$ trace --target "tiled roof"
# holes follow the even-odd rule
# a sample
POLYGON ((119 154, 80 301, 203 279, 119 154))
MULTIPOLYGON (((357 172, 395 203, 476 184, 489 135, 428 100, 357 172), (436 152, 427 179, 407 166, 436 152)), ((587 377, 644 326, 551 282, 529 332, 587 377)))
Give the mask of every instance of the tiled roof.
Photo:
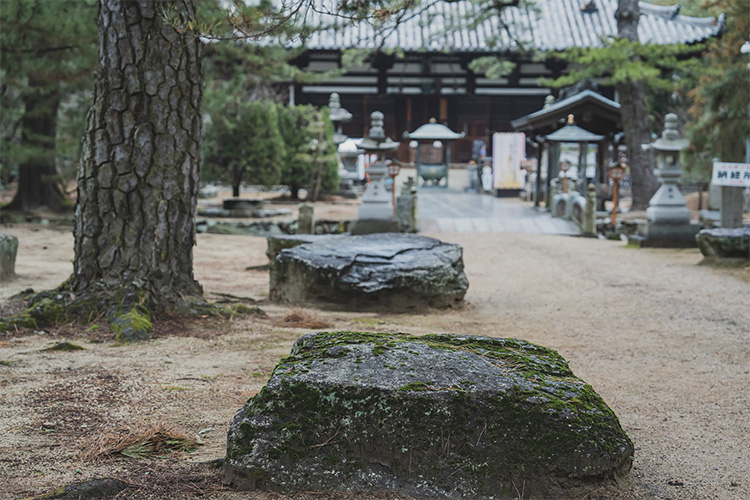
POLYGON ((564 99, 558 101, 540 110, 511 121, 511 125, 516 129, 520 129, 542 118, 549 116, 554 116, 561 113, 564 113, 573 108, 577 105, 586 101, 594 101, 604 108, 608 108, 618 113, 622 105, 597 93, 587 89, 579 93, 564 99))
MULTIPOLYGON (((560 50, 572 47, 596 47, 602 45, 602 39, 616 34, 617 30, 614 14, 617 7, 617 0, 535 0, 532 6, 510 7, 499 13, 494 13, 477 25, 471 25, 470 19, 476 19, 477 5, 469 0, 461 0, 454 2, 436 2, 422 11, 407 14, 399 25, 378 34, 370 23, 333 20, 338 26, 310 35, 305 44, 309 50, 334 50, 352 48, 369 48, 400 49, 406 51, 496 52, 533 48, 541 50, 560 50)), ((639 26, 639 41, 659 44, 690 43, 698 42, 717 35, 723 27, 723 18, 695 18, 678 15, 679 6, 656 6, 640 1, 641 16, 639 26)))

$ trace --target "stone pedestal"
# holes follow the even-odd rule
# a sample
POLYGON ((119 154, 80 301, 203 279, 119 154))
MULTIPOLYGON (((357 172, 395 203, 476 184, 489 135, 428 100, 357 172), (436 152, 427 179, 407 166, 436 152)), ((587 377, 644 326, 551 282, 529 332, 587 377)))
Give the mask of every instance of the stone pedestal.
POLYGON ((700 224, 675 224, 646 222, 638 224, 638 230, 637 235, 629 237, 629 243, 644 248, 648 247, 659 248, 692 248, 697 246, 696 236, 701 229, 700 224))
POLYGON ((370 181, 367 186, 363 195, 361 204, 358 210, 358 215, 359 219, 380 219, 389 220, 393 218, 393 208, 391 198, 391 193, 385 188, 385 175, 387 171, 387 165, 383 162, 377 162, 369 167, 369 175, 370 181))
POLYGON ((387 232, 399 232, 399 222, 394 219, 391 193, 385 188, 385 176, 387 169, 385 162, 377 162, 369 167, 369 173, 370 181, 365 190, 358 212, 358 220, 354 221, 350 229, 351 234, 356 235, 387 232))
POLYGON ((649 222, 657 224, 673 224, 682 225, 690 223, 690 212, 686 205, 686 201, 675 184, 682 173, 678 168, 673 172, 659 172, 659 174, 664 180, 662 185, 652 198, 646 213, 649 222), (676 178, 670 179, 669 184, 663 176, 676 174, 676 178))

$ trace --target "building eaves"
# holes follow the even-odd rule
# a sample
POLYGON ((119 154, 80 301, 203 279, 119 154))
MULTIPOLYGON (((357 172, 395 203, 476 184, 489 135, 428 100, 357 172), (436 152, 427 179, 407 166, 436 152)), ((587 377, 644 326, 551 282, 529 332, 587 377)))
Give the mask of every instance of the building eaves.
POLYGON ((605 108, 618 112, 621 108, 620 104, 605 97, 597 93, 587 89, 577 94, 557 102, 543 109, 511 121, 511 125, 514 129, 519 130, 523 129, 535 122, 542 120, 546 117, 561 114, 566 114, 569 109, 577 106, 585 101, 593 101, 605 108))
MULTIPOLYGON (((415 15, 407 15, 402 23, 387 30, 384 39, 370 22, 340 22, 333 28, 312 34, 304 45, 310 50, 338 50, 350 48, 403 50, 409 52, 423 51, 480 52, 492 53, 514 51, 522 47, 546 51, 557 51, 575 47, 602 47, 603 40, 616 35, 615 12, 618 0, 594 0, 583 10, 579 0, 536 0, 532 6, 508 7, 477 24, 478 6, 469 0, 461 0, 454 2, 437 2, 415 15)), ((680 15, 678 6, 657 6, 640 1, 639 39, 644 43, 666 44, 699 42, 719 34, 723 26, 723 18, 696 18, 680 15)))

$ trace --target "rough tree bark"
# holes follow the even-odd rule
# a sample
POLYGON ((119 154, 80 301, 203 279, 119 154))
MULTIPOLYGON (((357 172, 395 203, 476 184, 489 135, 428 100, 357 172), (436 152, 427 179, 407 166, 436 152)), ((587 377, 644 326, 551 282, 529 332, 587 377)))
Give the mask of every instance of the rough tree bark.
MULTIPOLYGON (((631 170, 632 192, 632 210, 642 210, 648 207, 649 201, 658 188, 658 182, 654 174, 649 153, 642 149, 642 144, 647 144, 651 142, 647 109, 644 94, 644 87, 642 82, 634 81, 626 81, 615 85, 621 105, 621 117, 628 153, 628 158, 631 170)), ((615 14, 618 28, 618 36, 631 41, 638 41, 638 27, 640 15, 638 5, 638 0, 618 0, 618 8, 615 14)))
POLYGON ((35 152, 19 164, 18 189, 13 199, 3 210, 21 211, 25 212, 45 207, 58 213, 72 208, 72 204, 65 196, 59 185, 60 179, 55 167, 55 149, 57 114, 60 103, 59 92, 30 77, 28 90, 23 97, 25 112, 21 119, 22 136, 21 140, 28 149, 35 152))
POLYGON ((259 309, 246 306, 223 307, 207 304, 193 275, 193 249, 196 239, 194 216, 197 203, 202 86, 202 45, 198 37, 164 22, 162 9, 169 9, 185 20, 195 18, 194 0, 98 0, 99 60, 93 105, 89 113, 78 180, 78 200, 76 208, 74 272, 70 279, 54 290, 39 293, 29 297, 29 308, 9 320, 0 319, 0 331, 19 327, 36 328, 63 321, 91 321, 103 314, 118 340, 127 342, 146 338, 151 328, 151 312, 169 310, 188 315, 264 314, 259 309))
POLYGON ((202 81, 201 59, 202 45, 196 36, 180 32, 163 21, 161 8, 171 6, 187 18, 196 15, 192 0, 178 0, 169 2, 101 0, 98 14, 99 36, 99 63, 94 92, 94 103, 89 115, 78 182, 78 201, 76 211, 74 272, 70 286, 75 293, 94 286, 109 290, 136 290, 147 295, 149 305, 160 307, 179 303, 184 297, 201 296, 201 289, 193 276, 193 247, 195 243, 194 214, 197 202, 202 81))

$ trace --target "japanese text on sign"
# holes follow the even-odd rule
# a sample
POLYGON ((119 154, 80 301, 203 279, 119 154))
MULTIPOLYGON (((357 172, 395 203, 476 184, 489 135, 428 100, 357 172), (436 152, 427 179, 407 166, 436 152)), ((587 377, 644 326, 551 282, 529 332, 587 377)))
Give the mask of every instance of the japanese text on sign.
POLYGON ((750 187, 750 164, 745 163, 714 162, 713 167, 712 184, 722 186, 750 187))

